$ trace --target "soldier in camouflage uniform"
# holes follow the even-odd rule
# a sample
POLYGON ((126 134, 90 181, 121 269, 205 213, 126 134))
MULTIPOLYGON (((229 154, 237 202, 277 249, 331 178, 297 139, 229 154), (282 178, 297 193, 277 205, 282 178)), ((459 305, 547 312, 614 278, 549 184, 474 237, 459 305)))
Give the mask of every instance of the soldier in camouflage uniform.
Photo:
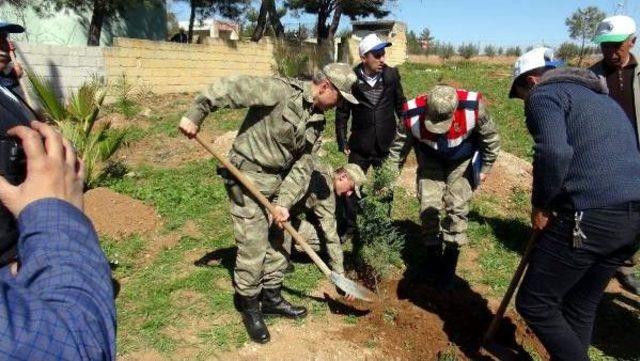
MULTIPOLYGON (((330 260, 330 266, 332 270, 340 274, 344 274, 342 246, 337 232, 336 213, 336 197, 351 196, 354 192, 359 198, 359 189, 366 181, 366 176, 360 167, 355 164, 348 164, 333 171, 330 167, 315 159, 310 182, 302 179, 296 182, 294 186, 281 190, 275 204, 279 205, 290 210, 294 226, 305 240, 309 243, 312 248, 318 252, 321 248, 321 238, 325 242, 326 250, 330 260), (305 218, 301 219, 295 216, 305 214, 305 218)), ((291 246, 291 238, 287 233, 284 244, 288 251, 291 246)))
MULTIPOLYGON (((314 77, 312 83, 277 77, 263 78, 248 76, 234 76, 218 80, 197 98, 193 106, 180 121, 179 129, 190 138, 196 135, 202 122, 209 113, 221 108, 250 108, 228 155, 230 161, 270 200, 274 200, 281 189, 287 189, 297 182, 308 183, 312 173, 312 155, 316 153, 321 143, 320 137, 325 127, 324 111, 333 108, 343 99, 352 102, 357 102, 350 92, 356 76, 347 64, 334 63, 326 66, 314 77)), ((234 287, 244 323, 251 338, 256 342, 267 343, 270 337, 262 315, 269 314, 294 318, 306 317, 306 308, 292 305, 281 297, 283 271, 289 261, 281 244, 269 238, 270 221, 266 211, 257 202, 229 173, 222 168, 221 173, 230 200, 235 239, 238 248, 234 272, 234 287)), ((288 209, 276 205, 278 214, 274 215, 275 224, 289 220, 288 209)))
POLYGON ((485 179, 497 157, 500 145, 497 130, 487 111, 479 93, 457 89, 447 86, 437 86, 427 94, 408 101, 405 105, 404 127, 399 127, 397 135, 390 152, 390 162, 400 168, 412 147, 418 160, 417 185, 424 239, 427 248, 426 267, 426 275, 437 279, 438 286, 443 289, 452 288, 460 247, 468 242, 466 233, 469 204, 473 190, 469 175, 472 170, 471 160, 477 152, 481 163, 476 183, 485 179), (442 212, 446 215, 439 219, 442 212), (442 246, 443 240, 445 245, 443 252, 442 246))

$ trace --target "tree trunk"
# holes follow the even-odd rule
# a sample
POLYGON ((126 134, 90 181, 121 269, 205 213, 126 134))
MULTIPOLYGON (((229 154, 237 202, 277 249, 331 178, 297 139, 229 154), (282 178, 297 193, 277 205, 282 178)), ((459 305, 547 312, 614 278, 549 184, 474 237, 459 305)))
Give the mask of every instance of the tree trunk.
POLYGON ((269 19, 274 31, 274 35, 278 38, 284 37, 284 28, 279 19, 276 8, 275 0, 267 0, 269 4, 268 5, 269 19))
POLYGON ((258 16, 256 28, 255 28, 250 41, 258 42, 262 38, 266 26, 268 10, 268 5, 267 3, 271 0, 262 0, 261 6, 259 12, 259 16, 258 16))
POLYGON ((193 29, 195 20, 196 12, 196 5, 195 0, 191 0, 190 5, 191 3, 191 9, 189 21, 188 36, 188 43, 191 44, 193 39, 193 29))
POLYGON ((319 46, 328 36, 328 29, 326 24, 327 18, 328 20, 330 6, 330 2, 326 2, 318 9, 317 32, 317 42, 319 46))
POLYGON ((584 56, 585 40, 586 39, 583 35, 582 42, 579 57, 578 65, 576 66, 580 67, 584 56))
POLYGON ((106 5, 105 0, 94 0, 94 4, 93 9, 91 20, 89 28, 87 46, 99 46, 100 44, 101 31, 103 26, 106 10, 106 5))
POLYGON ((343 9, 342 8, 342 0, 336 0, 337 3, 334 12, 333 17, 328 33, 328 39, 332 41, 338 29, 342 14, 343 9))

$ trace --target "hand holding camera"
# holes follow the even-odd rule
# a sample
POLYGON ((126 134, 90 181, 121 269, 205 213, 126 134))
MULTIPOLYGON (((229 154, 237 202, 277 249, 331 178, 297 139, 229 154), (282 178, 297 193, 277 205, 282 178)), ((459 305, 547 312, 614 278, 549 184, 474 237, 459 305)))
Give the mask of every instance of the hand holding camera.
POLYGON ((7 134, 21 140, 26 158, 26 180, 18 185, 13 185, 4 177, 0 177, 0 201, 17 217, 28 204, 44 198, 56 198, 66 201, 83 211, 84 164, 77 158, 75 150, 71 143, 52 127, 41 122, 33 121, 30 128, 25 126, 18 126, 9 130, 7 134))

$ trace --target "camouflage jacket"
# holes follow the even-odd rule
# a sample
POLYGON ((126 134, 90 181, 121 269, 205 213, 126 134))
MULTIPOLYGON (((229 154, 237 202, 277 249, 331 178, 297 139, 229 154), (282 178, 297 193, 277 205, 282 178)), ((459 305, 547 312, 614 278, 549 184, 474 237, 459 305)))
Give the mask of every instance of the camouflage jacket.
MULTIPOLYGON (((497 129, 486 108, 485 104, 481 102, 479 106, 477 125, 474 129, 477 139, 479 149, 482 161, 481 173, 489 173, 498 155, 500 148, 500 138, 497 129)), ((406 127, 402 124, 398 124, 396 137, 390 148, 389 162, 399 169, 406 159, 410 151, 418 141, 406 127)), ((416 154, 420 164, 421 154, 416 154)))
MULTIPOLYGON (((221 108, 250 108, 240 128, 229 155, 231 162, 238 165, 238 160, 247 162, 257 168, 269 173, 286 175, 280 190, 289 190, 289 184, 295 180, 303 180, 306 184, 311 177, 312 167, 311 155, 317 152, 321 144, 321 135, 326 123, 323 113, 314 109, 310 83, 276 77, 231 76, 233 77, 223 78, 210 85, 201 95, 197 97, 194 104, 185 116, 199 126, 209 113, 221 108)), ((292 204, 281 204, 289 209, 292 204)))
POLYGON ((338 273, 344 273, 343 262, 343 254, 341 242, 337 232, 336 211, 336 197, 334 189, 333 177, 334 173, 330 167, 321 163, 316 158, 313 162, 313 171, 311 175, 310 181, 305 181, 299 178, 295 182, 291 182, 289 192, 279 194, 276 204, 284 203, 293 205, 290 212, 292 217, 302 214, 306 214, 306 220, 315 226, 315 228, 320 230, 318 236, 326 242, 326 247, 330 260, 330 265, 333 270, 338 273))

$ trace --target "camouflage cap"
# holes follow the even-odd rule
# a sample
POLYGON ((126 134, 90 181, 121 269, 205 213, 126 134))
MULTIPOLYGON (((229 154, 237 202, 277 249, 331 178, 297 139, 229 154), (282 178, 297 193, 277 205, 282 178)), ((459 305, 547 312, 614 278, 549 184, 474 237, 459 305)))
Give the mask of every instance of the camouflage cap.
POLYGON ((345 171, 350 179, 354 182, 354 190, 356 194, 359 198, 361 198, 360 187, 367 182, 367 178, 361 167, 354 163, 348 163, 342 167, 345 171))
POLYGON ((356 83, 357 79, 356 75, 353 70, 348 64, 342 63, 331 63, 323 67, 322 71, 333 85, 337 88, 343 97, 349 102, 353 104, 357 104, 359 103, 356 98, 352 94, 352 86, 356 83))
POLYGON ((433 88, 428 94, 427 115, 425 121, 425 126, 428 131, 437 134, 444 134, 449 130, 453 121, 454 113, 458 105, 458 99, 456 89, 450 86, 438 85, 433 88))

